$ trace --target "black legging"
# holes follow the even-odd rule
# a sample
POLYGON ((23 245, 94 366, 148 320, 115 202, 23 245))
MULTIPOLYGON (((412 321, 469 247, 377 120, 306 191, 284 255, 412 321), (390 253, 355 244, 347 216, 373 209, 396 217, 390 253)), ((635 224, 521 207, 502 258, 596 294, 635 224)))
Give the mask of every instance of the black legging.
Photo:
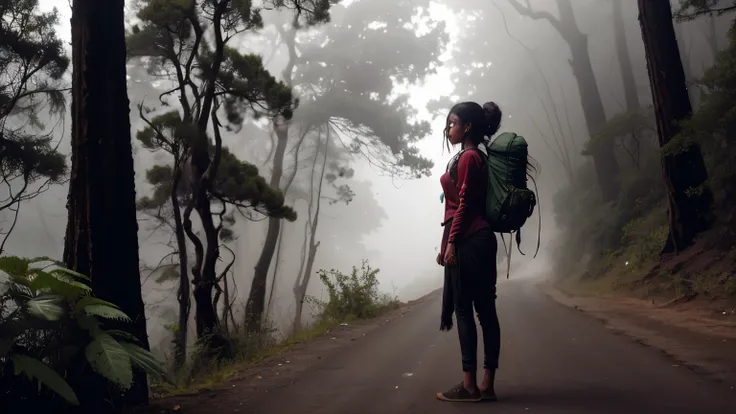
POLYGON ((452 285, 454 306, 462 356, 463 372, 475 372, 477 368, 477 332, 474 315, 474 307, 482 329, 484 348, 484 368, 492 370, 498 368, 500 348, 500 328, 496 310, 496 294, 497 272, 496 264, 497 242, 495 235, 487 228, 475 233, 468 238, 456 243, 455 250, 457 266, 446 267, 452 285))

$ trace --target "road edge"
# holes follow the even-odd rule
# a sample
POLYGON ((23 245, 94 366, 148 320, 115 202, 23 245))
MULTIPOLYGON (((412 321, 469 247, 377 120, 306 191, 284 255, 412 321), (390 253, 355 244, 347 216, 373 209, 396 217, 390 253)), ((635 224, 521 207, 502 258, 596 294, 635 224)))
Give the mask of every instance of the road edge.
MULTIPOLYGON (((704 378, 736 391, 736 345, 736 331, 724 333, 702 328, 693 330, 692 319, 690 326, 680 323, 668 323, 656 314, 664 309, 643 307, 643 301, 580 296, 561 290, 550 279, 535 283, 536 287, 544 294, 557 303, 585 314, 599 321, 614 334, 626 337, 639 345, 657 350, 671 361, 674 366, 682 366, 704 378)), ((673 310, 664 310, 673 313, 678 312, 673 310)))
POLYGON ((129 414, 156 414, 180 411, 179 407, 183 410, 195 412, 206 408, 208 400, 224 393, 238 392, 243 396, 243 401, 249 398, 244 395, 263 392, 289 385, 295 377, 312 367, 332 352, 336 352, 359 341, 364 337, 424 305, 434 297, 441 295, 442 289, 436 289, 416 299, 404 302, 397 308, 371 319, 360 320, 349 324, 342 324, 329 331, 324 335, 306 340, 271 356, 244 366, 234 375, 214 387, 202 389, 192 393, 180 394, 151 399, 148 406, 132 407, 125 412, 129 414))

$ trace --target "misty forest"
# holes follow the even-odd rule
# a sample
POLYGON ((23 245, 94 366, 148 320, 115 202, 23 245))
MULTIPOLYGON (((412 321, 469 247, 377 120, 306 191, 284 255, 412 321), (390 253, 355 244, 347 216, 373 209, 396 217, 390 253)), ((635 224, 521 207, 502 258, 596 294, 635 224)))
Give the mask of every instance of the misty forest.
MULTIPOLYGON (((299 411, 287 387, 251 407, 225 392, 264 394, 261 387, 283 388, 274 377, 292 384, 313 366, 297 367, 289 351, 326 359, 386 323, 399 323, 427 301, 427 338, 447 337, 447 354, 458 355, 456 334, 439 334, 434 299, 444 280, 436 261, 442 233, 441 175, 455 150, 447 151, 443 135, 449 109, 460 101, 496 102, 504 112, 501 130, 523 135, 540 167, 528 184, 537 194, 538 206, 516 237, 499 233, 498 275, 501 328, 506 333, 505 297, 520 304, 513 283, 533 283, 567 297, 605 300, 622 309, 630 304, 719 316, 719 325, 736 333, 736 213, 736 119, 736 0, 547 0, 0 0, 0 281, 0 404, 12 413, 27 411, 104 413, 157 404, 170 412, 226 412, 299 411)), ((376 376, 416 351, 399 352, 389 348, 352 358, 376 376)), ((541 322, 522 313, 513 316, 531 336, 541 322)), ((399 345, 413 333, 396 327, 389 339, 399 345)), ((352 411, 324 403, 323 412, 388 412, 392 410, 352 411)), ((351 386, 346 375, 333 386, 351 386)))

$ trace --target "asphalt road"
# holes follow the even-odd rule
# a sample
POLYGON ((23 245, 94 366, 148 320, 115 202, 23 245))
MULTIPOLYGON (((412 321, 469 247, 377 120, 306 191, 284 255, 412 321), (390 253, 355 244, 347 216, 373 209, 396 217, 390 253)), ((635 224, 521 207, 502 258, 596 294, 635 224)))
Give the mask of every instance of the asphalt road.
POLYGON ((236 411, 256 414, 279 413, 327 414, 460 413, 680 413, 685 414, 736 413, 736 391, 721 383, 711 382, 678 365, 656 350, 645 347, 624 336, 614 334, 602 323, 584 314, 554 302, 528 281, 512 281, 500 283, 498 304, 502 330, 502 358, 496 386, 500 401, 487 403, 446 403, 435 400, 435 393, 456 384, 462 378, 457 331, 439 333, 439 298, 432 299, 366 337, 322 360, 312 369, 300 375, 293 384, 260 395, 236 411))

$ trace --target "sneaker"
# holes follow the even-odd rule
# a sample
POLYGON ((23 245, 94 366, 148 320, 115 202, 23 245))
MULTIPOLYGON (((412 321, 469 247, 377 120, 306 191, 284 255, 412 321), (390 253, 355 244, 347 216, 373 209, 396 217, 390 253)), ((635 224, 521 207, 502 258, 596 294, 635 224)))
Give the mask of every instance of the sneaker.
POLYGON ((458 385, 447 391, 442 393, 437 393, 436 398, 442 401, 451 402, 478 402, 482 400, 480 392, 476 390, 474 393, 470 393, 469 391, 464 388, 463 383, 458 384, 458 385))

